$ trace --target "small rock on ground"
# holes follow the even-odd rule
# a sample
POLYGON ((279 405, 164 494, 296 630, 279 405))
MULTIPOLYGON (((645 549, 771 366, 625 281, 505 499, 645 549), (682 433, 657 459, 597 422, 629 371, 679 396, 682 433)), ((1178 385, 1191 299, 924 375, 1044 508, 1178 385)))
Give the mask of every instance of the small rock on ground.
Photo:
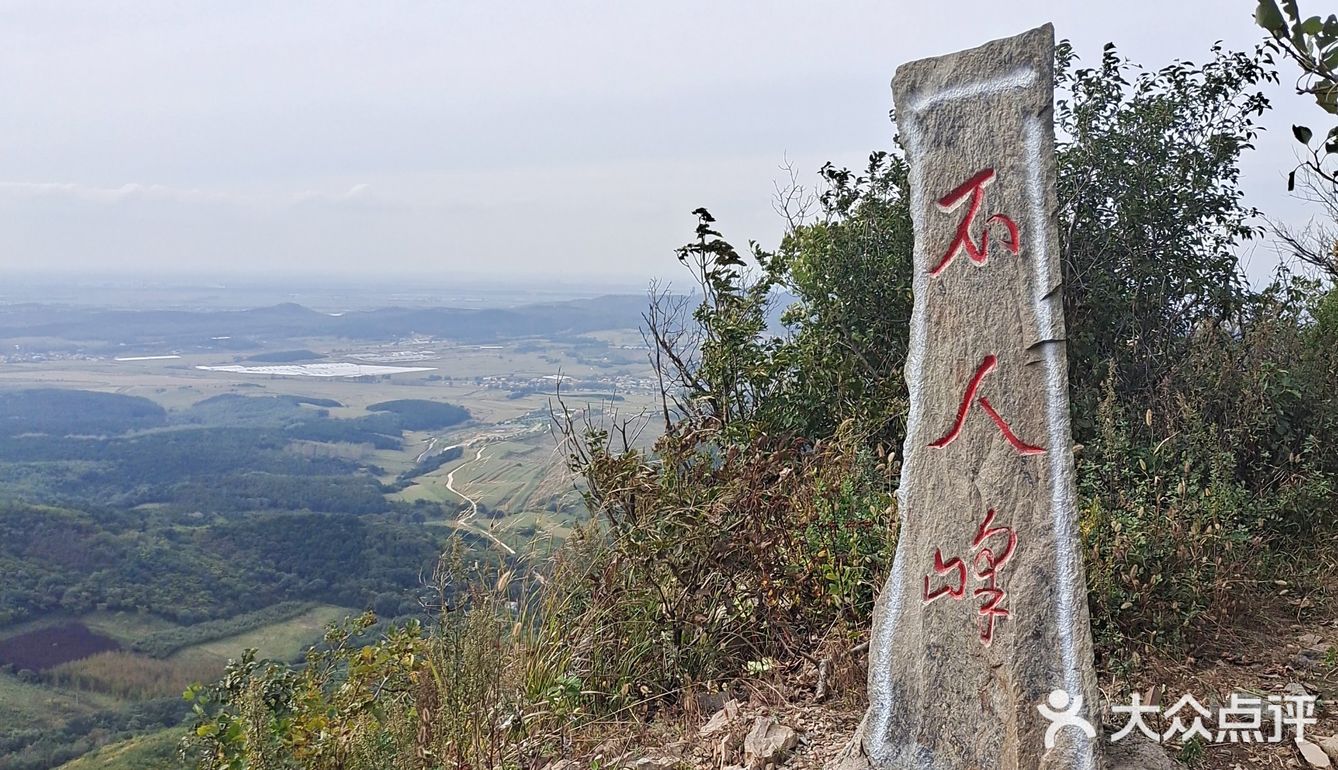
POLYGON ((745 758, 749 768, 762 768, 781 759, 784 754, 798 744, 798 734, 791 728, 780 724, 770 717, 757 717, 751 729, 744 740, 744 748, 745 758))

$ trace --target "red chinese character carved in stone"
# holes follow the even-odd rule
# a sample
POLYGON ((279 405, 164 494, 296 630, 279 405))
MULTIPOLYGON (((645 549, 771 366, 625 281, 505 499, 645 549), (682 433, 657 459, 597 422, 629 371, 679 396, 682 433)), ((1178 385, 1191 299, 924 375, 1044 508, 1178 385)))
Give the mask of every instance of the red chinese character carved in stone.
POLYGON ((937 201, 938 208, 945 213, 950 213, 969 200, 968 211, 958 227, 955 238, 940 261, 929 273, 936 276, 945 269, 963 250, 969 258, 978 265, 984 265, 988 259, 989 227, 997 223, 1004 225, 1007 235, 1007 248, 1015 255, 1019 253, 1020 239, 1017 225, 1011 218, 997 213, 989 217, 981 232, 979 246, 971 237, 971 227, 983 204, 986 187, 993 183, 996 176, 994 168, 988 168, 979 172, 964 183, 937 201))
POLYGON ((998 586, 998 573, 1011 558, 1017 546, 1017 534, 1011 527, 990 527, 995 517, 995 510, 989 509, 977 532, 971 546, 975 552, 973 563, 976 578, 985 584, 973 592, 974 597, 986 597, 980 607, 980 636, 982 643, 988 646, 992 641, 996 619, 1009 616, 1009 610, 999 606, 1006 596, 1006 592, 998 586), (997 554, 994 549, 984 545, 988 539, 1002 535, 1007 539, 1002 551, 997 554))
POLYGON ((957 438, 961 431, 973 401, 977 402, 999 429, 1007 441, 1019 454, 1026 455, 1040 454, 1046 450, 1042 447, 1030 444, 1018 438, 1006 421, 1005 422, 986 397, 976 397, 977 392, 985 376, 997 366, 997 356, 987 355, 969 382, 953 423, 948 433, 928 445, 934 448, 942 448, 952 443, 957 438))
POLYGON ((956 600, 960 600, 965 594, 966 568, 962 559, 956 557, 944 563, 941 549, 936 549, 934 560, 934 571, 941 576, 956 572, 956 588, 949 584, 933 591, 930 590, 930 576, 924 576, 923 601, 927 604, 944 595, 949 595, 956 600))
MULTIPOLYGON (((1017 547, 1017 533, 1010 527, 992 527, 997 511, 989 508, 971 543, 974 577, 983 584, 973 591, 973 596, 980 599, 978 633, 981 643, 988 647, 992 642, 997 620, 1010 616, 1010 611, 1001 605, 1007 596, 1006 592, 999 584, 1001 570, 1010 561, 1017 547), (992 539, 1004 538, 992 546, 985 545, 992 539)), ((944 561, 941 549, 936 549, 934 556, 934 572, 939 576, 954 575, 947 584, 931 590, 931 575, 924 575, 922 599, 925 606, 946 595, 958 602, 965 596, 966 578, 966 567, 961 557, 944 561)))

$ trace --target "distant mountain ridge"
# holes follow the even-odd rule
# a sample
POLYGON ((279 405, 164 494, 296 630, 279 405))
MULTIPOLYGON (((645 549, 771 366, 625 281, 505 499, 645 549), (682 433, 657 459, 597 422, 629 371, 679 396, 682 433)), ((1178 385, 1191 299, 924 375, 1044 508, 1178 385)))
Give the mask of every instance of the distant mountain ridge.
POLYGON ((389 308, 333 314, 315 311, 292 302, 240 311, 102 310, 29 304, 0 307, 0 341, 37 338, 53 338, 91 344, 185 347, 204 345, 224 339, 243 341, 280 337, 324 336, 360 340, 391 340, 417 335, 448 339, 471 344, 538 335, 551 336, 639 326, 648 299, 643 295, 608 295, 592 298, 495 309, 461 308, 389 308))

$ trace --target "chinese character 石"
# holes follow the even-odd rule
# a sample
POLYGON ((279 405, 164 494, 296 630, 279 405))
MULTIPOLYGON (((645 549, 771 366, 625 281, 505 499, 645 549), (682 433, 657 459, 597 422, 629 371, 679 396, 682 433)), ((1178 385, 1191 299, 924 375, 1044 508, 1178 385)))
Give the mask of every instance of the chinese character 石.
MULTIPOLYGON (((971 545, 974 577, 983 584, 973 591, 973 596, 982 601, 978 609, 980 641, 987 647, 992 643, 996 621, 1009 616, 1009 610, 1001 605, 1006 597, 1006 591, 999 586, 999 572, 1011 558, 1017 546, 1017 534, 1011 527, 992 527, 996 512, 990 509, 974 535, 971 545), (985 545, 992 538, 1003 538, 990 546, 985 545)), ((948 596, 959 601, 965 596, 966 566, 961 558, 944 559, 941 549, 936 549, 934 556, 934 572, 939 576, 954 575, 955 581, 931 590, 931 575, 923 575, 922 601, 927 605, 944 596, 948 596)))
POLYGON ((1031 455, 1043 453, 1045 448, 1027 443, 1016 436, 1008 424, 993 407, 986 397, 975 397, 984 377, 997 366, 997 356, 987 355, 970 380, 959 406, 954 423, 946 434, 928 445, 934 448, 942 448, 952 443, 960 434, 973 401, 977 402, 999 429, 1007 441, 1020 455, 1031 455))
POLYGON ((1019 253, 1020 239, 1017 225, 1011 218, 997 213, 987 219, 985 227, 981 232, 979 246, 971 237, 970 229, 983 204, 986 187, 993 183, 996 176, 994 168, 988 168, 979 172, 964 183, 938 200, 937 205, 941 211, 950 213, 969 200, 968 211, 959 225, 954 239, 945 254, 930 273, 936 276, 952 262, 958 254, 964 251, 970 260, 979 265, 985 264, 988 258, 989 236, 989 227, 994 224, 1003 224, 1007 233, 1007 248, 1015 255, 1019 253))

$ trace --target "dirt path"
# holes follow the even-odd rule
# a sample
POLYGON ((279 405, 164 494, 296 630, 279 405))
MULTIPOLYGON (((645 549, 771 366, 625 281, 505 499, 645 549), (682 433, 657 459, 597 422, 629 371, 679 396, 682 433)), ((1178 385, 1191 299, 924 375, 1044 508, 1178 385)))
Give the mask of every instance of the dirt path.
POLYGON ((499 548, 511 555, 516 555, 516 550, 497 537, 493 533, 488 530, 460 520, 452 520, 449 519, 439 522, 458 531, 472 533, 486 538, 499 548))
POLYGON ((469 465, 482 461, 486 445, 479 448, 473 460, 462 463, 448 473, 445 485, 448 490, 470 504, 470 512, 459 520, 463 523, 467 523, 477 516, 478 508, 477 500, 463 493, 454 486, 454 476, 457 471, 469 465))
POLYGON ((428 443, 428 445, 424 451, 417 456, 415 463, 417 464, 421 463, 432 450, 439 439, 439 437, 433 436, 428 443))
MULTIPOLYGON (((467 466, 487 460, 483 455, 486 448, 486 444, 477 450, 475 458, 459 465, 448 473, 445 486, 452 493, 469 503, 471 511, 454 521, 448 521, 447 524, 457 529, 477 533, 487 538, 510 555, 515 555, 517 551, 496 536, 487 528, 476 525, 473 521, 477 518, 478 508, 478 502, 455 487, 454 482, 455 472, 467 466)), ((480 439, 476 438, 464 444, 466 446, 480 439)))

